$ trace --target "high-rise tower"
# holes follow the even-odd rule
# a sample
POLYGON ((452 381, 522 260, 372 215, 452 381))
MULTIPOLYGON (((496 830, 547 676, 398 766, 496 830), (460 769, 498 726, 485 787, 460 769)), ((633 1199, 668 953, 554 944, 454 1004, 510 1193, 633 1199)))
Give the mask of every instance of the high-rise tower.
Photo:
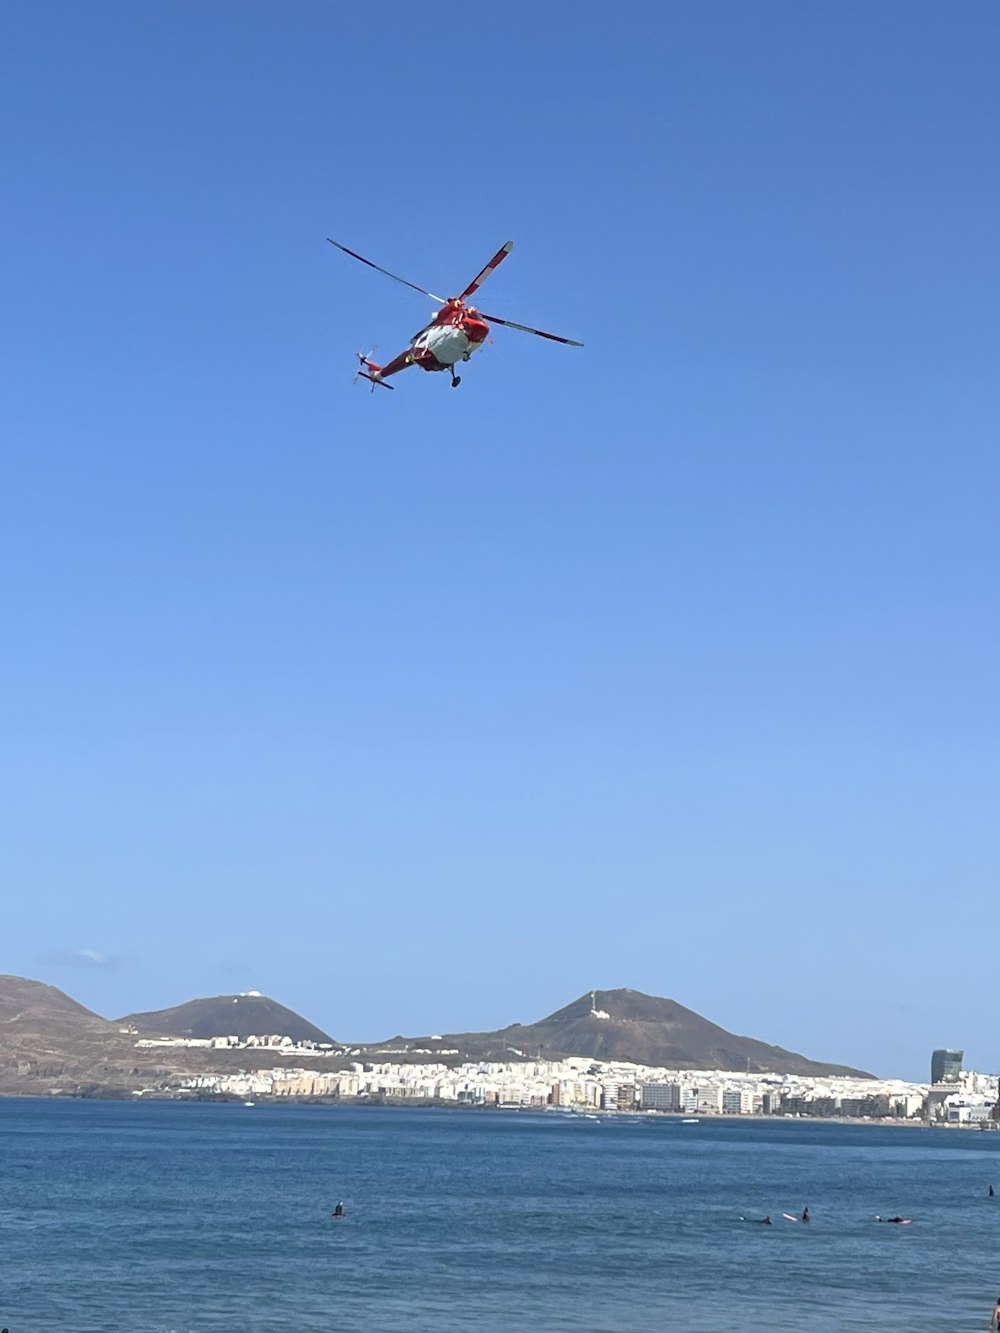
POLYGON ((935 1084, 946 1082, 957 1082, 962 1070, 964 1052, 944 1049, 937 1049, 932 1052, 931 1063, 931 1082, 935 1084))

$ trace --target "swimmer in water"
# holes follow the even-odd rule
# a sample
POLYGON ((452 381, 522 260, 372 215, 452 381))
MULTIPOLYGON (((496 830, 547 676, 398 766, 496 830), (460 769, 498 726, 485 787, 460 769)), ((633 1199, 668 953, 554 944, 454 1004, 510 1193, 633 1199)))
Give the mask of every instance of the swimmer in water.
POLYGON ((342 1201, 338 1201, 332 1213, 332 1217, 340 1218, 345 1216, 345 1209, 342 1201))

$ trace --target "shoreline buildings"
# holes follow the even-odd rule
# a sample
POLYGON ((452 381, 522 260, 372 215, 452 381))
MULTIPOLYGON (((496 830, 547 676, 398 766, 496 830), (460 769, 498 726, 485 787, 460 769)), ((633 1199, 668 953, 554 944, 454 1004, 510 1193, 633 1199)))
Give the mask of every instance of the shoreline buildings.
POLYGON ((908 1081, 743 1073, 713 1070, 666 1070, 625 1063, 603 1063, 580 1057, 559 1061, 446 1065, 438 1064, 353 1063, 349 1069, 278 1068, 237 1074, 203 1075, 185 1080, 175 1091, 180 1095, 325 1100, 352 1102, 489 1106, 506 1109, 728 1116, 788 1116, 792 1117, 911 1120, 953 1125, 997 1123, 997 1076, 965 1073, 941 1089, 908 1081))

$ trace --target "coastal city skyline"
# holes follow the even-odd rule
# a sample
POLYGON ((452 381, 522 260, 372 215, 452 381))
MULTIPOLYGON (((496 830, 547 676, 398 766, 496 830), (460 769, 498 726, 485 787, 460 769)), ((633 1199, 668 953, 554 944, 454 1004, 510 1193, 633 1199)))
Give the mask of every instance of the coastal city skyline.
POLYGON ((497 1032, 395 1037, 365 1045, 337 1039, 258 991, 193 1000, 167 1010, 102 1020, 56 989, 28 979, 0 976, 0 1014, 5 1032, 6 1065, 0 1077, 0 1095, 167 1100, 252 1099, 290 1103, 321 1102, 625 1114, 657 1114, 859 1120, 983 1130, 1000 1128, 1000 1075, 965 1068, 963 1050, 937 1048, 929 1053, 929 1081, 905 1079, 811 1061, 808 1056, 732 1035, 668 1001, 630 991, 592 992, 535 1025, 515 1025, 497 1032))
MULTIPOLYGON (((447 1035, 419 1033, 399 1023, 395 1035, 361 1041, 344 1032, 334 1036, 257 989, 189 1000, 158 1012, 131 1011, 116 1018, 89 1011, 64 992, 40 980, 0 975, 0 1004, 7 1032, 8 1056, 16 1049, 23 1074, 44 1069, 59 1049, 69 1060, 65 1093, 89 1082, 88 1066, 113 1070, 109 1051, 79 1058, 95 1034, 89 1018, 136 1049, 257 1051, 276 1048, 285 1056, 322 1054, 324 1061, 357 1057, 378 1067, 395 1056, 426 1066, 428 1058, 448 1059, 451 1068, 493 1067, 516 1055, 518 1063, 568 1060, 601 1068, 630 1065, 649 1081, 649 1070, 745 1074, 747 1079, 783 1085, 832 1081, 854 1093, 855 1085, 883 1088, 887 1095, 921 1088, 924 1101, 929 1089, 943 1090, 934 1107, 918 1112, 931 1120, 944 1117, 944 1101, 967 1104, 951 1093, 973 1094, 979 1119, 999 1117, 982 1115, 984 1088, 990 1090, 989 1107, 996 1103, 997 1074, 983 1075, 967 1068, 964 1049, 935 1048, 928 1053, 928 1077, 822 1061, 811 1052, 795 1052, 750 1036, 731 1033, 667 997, 648 996, 628 988, 589 992, 536 1022, 508 1024, 489 1032, 471 1032, 459 1023, 446 1026, 447 1035)), ((970 1117, 965 1110, 951 1118, 965 1123, 970 1117)), ((904 1115, 918 1114, 912 1105, 904 1115)), ((117 1075, 110 1074, 109 1092, 117 1075)))
MULTIPOLYGON (((431 1049, 403 1047, 398 1039, 382 1047, 349 1049, 330 1043, 261 1034, 244 1038, 147 1035, 136 1040, 136 1047, 168 1052, 179 1049, 261 1052, 269 1048, 303 1064, 225 1073, 206 1073, 174 1081, 171 1095, 354 1100, 414 1104, 423 1102, 527 1110, 558 1109, 631 1113, 638 1111, 710 1116, 727 1115, 918 1121, 934 1126, 1000 1129, 1000 1075, 964 1069, 962 1051, 936 1049, 929 1054, 929 1081, 863 1076, 647 1065, 637 1061, 604 1059, 568 1053, 559 1058, 531 1059, 527 1052, 515 1051, 520 1060, 439 1061, 461 1053, 444 1048, 439 1037, 431 1049), (411 1059, 402 1063, 393 1060, 405 1050, 411 1059), (325 1069, 332 1059, 339 1061, 336 1069, 325 1069)), ((133 1091, 134 1096, 165 1095, 162 1079, 133 1091)))
POLYGON ((531 1022, 596 984, 669 997, 725 1028, 828 1061, 918 1078, 931 1048, 961 1047, 975 1069, 993 1065, 992 968, 968 930, 992 919, 998 871, 997 429, 997 6, 736 4, 528 5, 351 17, 336 6, 39 0, 8 8, 0 89, 6 144, 3 454, 0 881, 13 908, 0 971, 55 983, 101 1015, 159 1009, 193 996, 256 988, 352 1039, 531 1022), (569 350, 497 325, 460 377, 408 371, 391 392, 352 380, 359 353, 393 358, 433 313, 433 301, 336 252, 327 236, 443 297, 462 290, 509 239, 515 246, 476 299, 505 319, 579 339, 569 350))
MULTIPOLYGON (((523 1062, 474 1062, 457 1065, 394 1063, 390 1060, 355 1062, 350 1068, 327 1072, 316 1058, 321 1053, 302 1050, 304 1064, 226 1074, 203 1074, 180 1080, 170 1095, 353 1101, 416 1105, 423 1103, 518 1110, 557 1110, 633 1114, 640 1111, 692 1116, 752 1116, 917 1122, 937 1127, 991 1129, 1000 1127, 1000 1082, 997 1075, 966 1071, 946 1085, 893 1079, 860 1079, 648 1067, 628 1062, 602 1062, 583 1057, 523 1062)), ((183 1043, 177 1038, 157 1038, 144 1043, 162 1051, 183 1043)), ((164 1096, 162 1085, 152 1081, 133 1096, 164 1096)))

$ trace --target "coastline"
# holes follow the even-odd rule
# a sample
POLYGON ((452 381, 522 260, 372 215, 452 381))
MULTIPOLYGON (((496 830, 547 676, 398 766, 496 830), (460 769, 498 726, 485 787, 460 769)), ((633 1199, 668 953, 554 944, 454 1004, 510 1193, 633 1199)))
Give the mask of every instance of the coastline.
POLYGON ((182 1090, 147 1092, 140 1095, 128 1090, 107 1088, 81 1091, 0 1092, 0 1101, 89 1101, 160 1105, 167 1103, 256 1107, 325 1107, 344 1110, 371 1109, 441 1110, 460 1113, 557 1116, 578 1121, 651 1120, 681 1124, 704 1123, 739 1125, 759 1123, 804 1124, 991 1132, 1000 1131, 1000 1122, 933 1122, 924 1117, 808 1116, 799 1114, 699 1112, 695 1114, 645 1109, 604 1109, 461 1102, 445 1098, 292 1096, 257 1093, 251 1103, 238 1093, 182 1090))

